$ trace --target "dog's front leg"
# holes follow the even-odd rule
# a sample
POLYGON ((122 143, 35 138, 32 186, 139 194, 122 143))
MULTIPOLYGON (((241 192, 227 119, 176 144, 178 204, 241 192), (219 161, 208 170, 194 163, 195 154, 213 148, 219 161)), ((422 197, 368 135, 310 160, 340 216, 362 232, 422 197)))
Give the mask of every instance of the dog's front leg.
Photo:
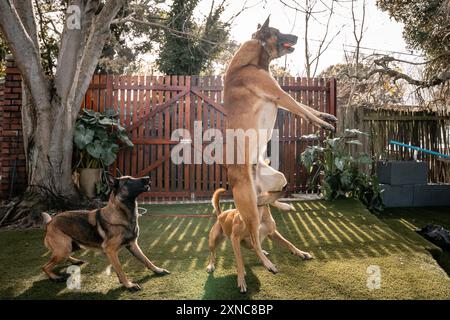
POLYGON ((337 120, 333 115, 313 112, 310 107, 307 106, 298 102, 282 89, 276 80, 271 77, 266 71, 261 71, 257 74, 259 79, 253 85, 249 84, 251 90, 257 95, 264 99, 269 100, 295 114, 300 116, 317 125, 318 125, 327 130, 335 131, 334 126, 322 119, 333 122, 337 120))
POLYGON ((294 255, 298 256, 304 260, 308 260, 313 258, 312 255, 307 252, 302 251, 297 248, 290 242, 286 239, 276 230, 271 234, 270 233, 269 238, 274 241, 276 241, 282 245, 288 248, 290 252, 294 255))
POLYGON ((149 269, 153 271, 154 273, 159 274, 171 274, 168 270, 161 268, 158 267, 151 262, 145 255, 137 243, 137 241, 135 241, 128 245, 127 248, 132 254, 135 257, 140 261, 149 269))
POLYGON ((118 277, 120 282, 129 290, 132 291, 136 291, 141 290, 141 287, 137 284, 133 283, 130 281, 128 279, 122 268, 121 264, 118 257, 118 249, 120 248, 112 243, 107 243, 103 245, 103 247, 104 251, 115 271, 118 277))

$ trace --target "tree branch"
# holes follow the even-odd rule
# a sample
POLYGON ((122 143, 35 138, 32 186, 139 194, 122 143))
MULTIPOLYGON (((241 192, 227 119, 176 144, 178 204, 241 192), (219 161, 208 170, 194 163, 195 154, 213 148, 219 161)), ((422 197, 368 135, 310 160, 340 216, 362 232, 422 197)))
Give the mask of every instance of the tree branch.
MULTIPOLYGON (((8 42, 9 47, 13 53, 17 64, 21 72, 25 84, 31 91, 37 110, 45 110, 50 108, 50 99, 48 91, 48 83, 44 71, 40 62, 40 56, 39 51, 31 37, 27 32, 13 3, 6 1, 0 1, 0 28, 8 42)), ((28 17, 33 13, 27 12, 21 12, 20 16, 24 17, 28 17)), ((28 10, 32 7, 27 6, 20 9, 24 10, 28 10)))
POLYGON ((401 79, 407 82, 412 85, 424 88, 426 88, 442 84, 450 80, 450 71, 445 71, 440 74, 433 77, 427 80, 421 80, 415 79, 406 74, 396 70, 390 68, 388 64, 393 61, 403 61, 388 56, 384 56, 380 58, 375 60, 374 59, 374 64, 378 66, 379 68, 374 69, 364 75, 351 75, 348 73, 345 74, 351 78, 354 78, 358 80, 366 80, 374 75, 378 74, 382 75, 386 75, 392 78, 394 83, 398 80, 401 79))
POLYGON ((100 13, 96 16, 91 26, 87 39, 85 47, 82 54, 79 66, 77 70, 71 92, 71 100, 73 99, 72 117, 76 118, 83 98, 86 91, 87 90, 101 54, 105 43, 110 34, 110 26, 114 18, 117 14, 121 7, 125 4, 126 0, 111 0, 106 2, 100 13))
POLYGON ((168 31, 174 35, 176 36, 192 38, 214 45, 216 45, 219 43, 205 39, 194 34, 182 31, 177 30, 169 27, 166 25, 160 23, 141 20, 136 19, 127 17, 129 18, 119 19, 113 20, 112 24, 129 23, 134 23, 146 25, 151 27, 156 28, 162 29, 168 31))

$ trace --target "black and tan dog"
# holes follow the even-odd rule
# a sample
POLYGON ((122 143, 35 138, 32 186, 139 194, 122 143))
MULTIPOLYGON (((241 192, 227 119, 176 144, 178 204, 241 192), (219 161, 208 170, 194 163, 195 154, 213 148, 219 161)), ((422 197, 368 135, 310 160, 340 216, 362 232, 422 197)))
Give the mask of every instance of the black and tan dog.
POLYGON ((227 113, 227 129, 255 132, 257 139, 257 151, 250 143, 245 147, 234 150, 238 158, 246 160, 244 164, 227 164, 227 175, 232 188, 233 197, 241 218, 247 228, 252 245, 258 257, 267 269, 273 273, 277 273, 277 268, 263 253, 259 239, 261 216, 258 206, 262 202, 257 198, 262 194, 277 194, 282 195, 281 191, 287 183, 285 176, 265 163, 264 158, 268 143, 271 139, 277 115, 278 108, 283 108, 327 130, 334 130, 334 126, 327 122, 334 122, 338 120, 332 115, 318 111, 297 101, 284 91, 270 73, 269 66, 272 60, 293 52, 298 37, 290 34, 284 34, 275 28, 269 26, 269 17, 264 24, 253 34, 252 39, 244 43, 235 54, 226 71, 224 82, 224 108, 227 113), (256 179, 253 173, 256 165, 256 179))
MULTIPOLYGON (((232 209, 221 212, 219 201, 220 194, 227 190, 221 188, 215 191, 212 198, 212 204, 218 219, 210 230, 209 237, 210 261, 207 267, 207 272, 211 273, 215 270, 216 256, 216 248, 226 237, 230 238, 235 256, 237 268, 238 287, 242 293, 246 292, 245 272, 243 260, 240 248, 241 242, 248 250, 253 248, 251 241, 249 230, 246 226, 238 210, 232 209)), ((258 206, 260 225, 259 230, 260 244, 267 237, 276 242, 289 249, 291 253, 305 260, 312 259, 312 255, 307 252, 302 251, 297 248, 280 234, 276 228, 276 224, 271 214, 269 205, 258 206)), ((269 254, 263 250, 264 255, 269 254)))
POLYGON ((43 213, 44 221, 46 225, 45 245, 51 252, 51 259, 42 269, 52 280, 59 281, 66 279, 52 271, 57 264, 67 260, 74 264, 81 264, 85 262, 74 258, 70 255, 81 247, 102 249, 108 258, 122 284, 131 291, 141 290, 140 286, 129 281, 122 269, 118 256, 119 250, 124 246, 140 261, 149 269, 158 274, 169 274, 167 270, 155 266, 144 254, 137 243, 139 233, 138 218, 138 213, 136 201, 137 196, 143 192, 148 191, 150 187, 150 177, 136 178, 126 176, 119 178, 109 177, 112 190, 108 204, 103 208, 91 211, 69 211, 58 214, 52 218, 47 213, 43 213))

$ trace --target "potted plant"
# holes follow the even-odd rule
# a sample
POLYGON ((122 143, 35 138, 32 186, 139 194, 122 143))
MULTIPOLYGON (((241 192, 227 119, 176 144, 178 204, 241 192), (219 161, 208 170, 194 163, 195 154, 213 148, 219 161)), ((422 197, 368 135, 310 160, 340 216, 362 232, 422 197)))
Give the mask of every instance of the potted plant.
POLYGON ((367 134, 356 129, 346 129, 342 135, 332 138, 328 138, 318 145, 308 146, 301 155, 301 163, 305 166, 307 171, 310 175, 310 186, 313 190, 318 186, 325 200, 330 201, 334 200, 340 197, 359 199, 369 209, 374 212, 379 212, 383 210, 383 206, 381 196, 381 190, 376 176, 366 174, 360 170, 361 166, 366 165, 372 165, 373 161, 370 156, 364 153, 357 155, 352 155, 349 148, 350 145, 359 145, 363 144, 355 137, 367 134))
POLYGON ((79 174, 79 184, 81 192, 90 199, 96 196, 96 187, 101 182, 104 169, 110 165, 116 160, 119 149, 119 143, 132 148, 133 144, 129 138, 124 127, 120 125, 117 113, 110 109, 102 113, 84 109, 82 113, 78 118, 76 122, 74 134, 74 143, 76 147, 77 155, 77 163, 76 168, 79 174))

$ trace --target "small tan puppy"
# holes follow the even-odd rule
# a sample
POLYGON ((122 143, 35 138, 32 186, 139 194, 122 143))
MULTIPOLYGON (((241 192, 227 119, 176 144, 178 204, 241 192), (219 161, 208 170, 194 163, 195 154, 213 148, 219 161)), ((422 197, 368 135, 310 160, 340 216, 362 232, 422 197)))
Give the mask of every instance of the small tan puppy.
MULTIPOLYGON (((219 203, 220 194, 227 190, 220 188, 215 191, 212 198, 212 204, 216 213, 218 218, 210 231, 209 236, 210 261, 206 271, 210 273, 215 270, 216 256, 216 249, 226 237, 230 237, 236 261, 237 269, 237 277, 238 287, 241 293, 245 293, 247 290, 245 279, 245 272, 243 260, 240 248, 241 241, 246 248, 253 249, 249 231, 237 209, 232 209, 222 212, 219 203)), ((272 216, 268 205, 258 206, 260 224, 259 228, 260 244, 268 236, 271 240, 275 241, 288 248, 291 253, 305 260, 313 259, 311 254, 300 250, 282 236, 276 228, 276 224, 272 216)), ((269 254, 263 250, 265 255, 269 254)))

